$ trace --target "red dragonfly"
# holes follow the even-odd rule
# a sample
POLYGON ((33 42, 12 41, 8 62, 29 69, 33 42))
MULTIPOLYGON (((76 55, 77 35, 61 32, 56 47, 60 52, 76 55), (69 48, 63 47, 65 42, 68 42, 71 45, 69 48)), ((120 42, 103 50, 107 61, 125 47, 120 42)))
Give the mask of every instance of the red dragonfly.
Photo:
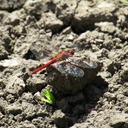
POLYGON ((73 56, 75 52, 75 49, 69 49, 71 50, 67 50, 63 51, 51 59, 50 61, 43 65, 39 67, 32 71, 32 74, 34 74, 49 66, 54 63, 58 61, 64 60, 68 58, 69 57, 73 56))

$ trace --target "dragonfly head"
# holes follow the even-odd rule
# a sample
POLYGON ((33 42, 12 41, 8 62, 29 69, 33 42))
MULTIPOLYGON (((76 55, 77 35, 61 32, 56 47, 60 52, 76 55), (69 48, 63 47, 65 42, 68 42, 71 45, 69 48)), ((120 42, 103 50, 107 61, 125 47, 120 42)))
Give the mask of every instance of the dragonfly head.
POLYGON ((68 58, 69 57, 73 56, 75 52, 75 49, 69 49, 71 50, 67 50, 60 52, 62 53, 58 55, 57 58, 59 60, 64 60, 68 58))
POLYGON ((75 49, 71 49, 64 52, 64 54, 65 56, 70 57, 74 55, 75 51, 75 49))

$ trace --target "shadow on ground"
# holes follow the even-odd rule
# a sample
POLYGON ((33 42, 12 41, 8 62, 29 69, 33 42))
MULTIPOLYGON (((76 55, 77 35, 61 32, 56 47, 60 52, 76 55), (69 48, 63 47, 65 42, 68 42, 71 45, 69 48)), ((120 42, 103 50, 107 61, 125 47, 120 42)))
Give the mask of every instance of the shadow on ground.
POLYGON ((103 106, 101 105, 103 104, 98 104, 98 100, 102 97, 103 97, 104 93, 108 90, 108 84, 104 79, 99 76, 98 76, 96 80, 92 82, 92 84, 87 85, 79 94, 72 96, 66 96, 63 98, 57 99, 57 103, 56 106, 60 111, 55 112, 55 118, 54 122, 58 128, 67 128, 78 122, 85 121, 86 119, 86 118, 91 111, 96 110, 97 106, 100 107, 100 105, 103 106), (59 115, 58 117, 56 116, 59 115))

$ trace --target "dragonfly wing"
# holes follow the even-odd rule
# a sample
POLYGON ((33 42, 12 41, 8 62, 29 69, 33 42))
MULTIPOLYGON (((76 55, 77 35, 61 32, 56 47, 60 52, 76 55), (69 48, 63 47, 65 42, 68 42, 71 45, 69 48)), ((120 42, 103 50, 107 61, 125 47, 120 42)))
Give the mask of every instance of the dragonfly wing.
POLYGON ((90 69, 88 68, 92 69, 96 69, 98 66, 96 62, 89 60, 85 59, 81 59, 77 57, 72 57, 74 58, 70 58, 66 61, 68 61, 77 66, 85 69, 90 69))
POLYGON ((72 64, 67 62, 63 62, 59 63, 55 63, 54 65, 57 70, 63 74, 68 75, 75 77, 83 77, 84 75, 84 71, 80 68, 75 65, 72 64))

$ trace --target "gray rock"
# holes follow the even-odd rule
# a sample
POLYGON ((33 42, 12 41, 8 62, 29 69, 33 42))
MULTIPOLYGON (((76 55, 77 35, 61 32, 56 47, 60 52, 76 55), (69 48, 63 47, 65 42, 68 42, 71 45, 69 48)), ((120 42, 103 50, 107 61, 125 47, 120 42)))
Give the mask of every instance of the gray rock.
POLYGON ((118 113, 116 114, 111 117, 110 126, 120 128, 118 127, 127 128, 128 126, 128 115, 124 113, 118 113))
POLYGON ((28 121, 24 122, 22 122, 14 124, 13 127, 20 128, 36 128, 36 126, 30 122, 28 121))
POLYGON ((1 120, 4 116, 0 111, 0 118, 1 120))
POLYGON ((63 23, 63 22, 57 18, 55 14, 51 12, 47 12, 49 13, 45 13, 43 14, 41 19, 39 20, 45 24, 45 28, 48 29, 52 30, 53 34, 54 32, 58 32, 62 29, 63 23), (52 21, 52 22, 51 23, 51 21, 52 21))
POLYGON ((0 89, 4 89, 6 86, 3 80, 1 78, 0 80, 0 89))
POLYGON ((27 54, 32 44, 36 42, 37 41, 39 37, 39 33, 38 30, 32 29, 31 28, 29 29, 25 28, 28 29, 24 31, 27 31, 27 35, 26 36, 22 35, 24 36, 19 36, 21 37, 17 39, 15 43, 15 45, 13 51, 14 53, 20 55, 22 57, 26 54, 27 54))
POLYGON ((23 92, 25 88, 25 84, 23 80, 23 79, 18 76, 20 74, 17 74, 10 76, 7 84, 6 88, 5 88, 7 93, 10 93, 16 95, 21 95, 23 92))
POLYGON ((4 113, 5 113, 6 107, 8 106, 8 102, 1 97, 0 100, 0 111, 4 113))
MULTIPOLYGON (((99 32, 95 30, 93 31, 87 31, 81 34, 79 35, 81 36, 77 36, 79 37, 75 39, 74 42, 79 48, 83 48, 86 49, 87 48, 88 49, 94 47, 94 50, 95 48, 98 52, 99 50, 99 48, 98 47, 94 45, 94 46, 91 44, 97 44, 98 45, 102 44, 103 46, 104 42, 104 39, 108 41, 109 42, 110 40, 107 35, 101 32, 99 32)), ((105 49, 107 49, 112 45, 110 44, 109 44, 110 46, 105 49)))
POLYGON ((11 94, 9 94, 6 96, 6 100, 11 103, 13 103, 15 100, 15 95, 11 94))
POLYGON ((33 97, 32 93, 28 93, 30 92, 26 93, 23 93, 22 98, 21 96, 22 100, 29 101, 29 102, 33 101, 33 97))
POLYGON ((46 82, 43 76, 45 75, 41 75, 41 76, 37 74, 36 76, 38 77, 36 77, 34 76, 29 78, 27 81, 26 88, 28 90, 31 92, 35 93, 40 90, 46 86, 46 82))
POLYGON ((107 32, 111 34, 115 32, 117 28, 115 27, 113 23, 109 22, 111 23, 107 22, 102 22, 94 24, 100 28, 102 32, 107 32))
MULTIPOLYGON (((8 54, 8 53, 2 45, 0 45, 0 60, 5 59, 7 58, 8 54)), ((1 42, 0 41, 0 43, 1 43, 1 42)))
POLYGON ((36 114, 38 110, 38 107, 32 104, 33 103, 29 103, 25 101, 23 102, 22 103, 23 114, 24 114, 26 119, 33 118, 36 114))
MULTIPOLYGON (((32 1, 34 0, 27 0, 23 7, 27 13, 33 14, 36 15, 41 15, 42 12, 44 8, 43 3, 44 5, 44 0, 43 2, 40 0, 32 1)), ((46 2, 45 1, 45 3, 46 3, 46 2)))
POLYGON ((55 87, 56 90, 62 94, 76 94, 74 93, 78 92, 83 89, 86 85, 90 83, 97 78, 96 77, 96 76, 98 72, 99 68, 97 63, 95 62, 84 59, 79 59, 78 57, 70 59, 71 59, 71 64, 69 63, 64 61, 58 62, 54 64, 50 67, 47 70, 48 75, 47 76, 47 82, 54 87, 55 87))
POLYGON ((77 30, 78 28, 77 32, 82 31, 83 31, 91 26, 93 26, 94 23, 101 21, 107 20, 110 19, 108 20, 113 21, 114 19, 114 15, 113 17, 112 12, 116 9, 115 4, 104 1, 100 2, 98 2, 98 4, 94 7, 93 8, 89 7, 89 2, 84 0, 81 0, 78 5, 78 7, 77 7, 75 12, 74 19, 72 22, 73 27, 76 31, 75 26, 77 26, 77 30), (105 15, 108 14, 107 16, 105 15))
POLYGON ((103 95, 107 98, 109 99, 107 100, 113 101, 111 100, 116 100, 116 98, 115 94, 108 92, 107 92, 103 95))
POLYGON ((1 61, 0 62, 0 66, 5 67, 15 67, 21 65, 23 63, 23 59, 22 59, 18 57, 14 57, 16 58, 9 59, 5 59, 1 61))
POLYGON ((9 13, 5 11, 0 11, 0 22, 3 23, 4 23, 4 22, 7 17, 9 13))
POLYGON ((21 104, 13 103, 14 104, 10 104, 5 108, 7 113, 16 115, 21 113, 22 112, 22 108, 21 104))
POLYGON ((32 121, 32 123, 36 126, 42 128, 46 128, 44 127, 49 128, 56 128, 56 126, 49 123, 52 123, 54 121, 49 117, 44 117, 46 118, 42 117, 37 117, 38 118, 34 118, 32 121))
POLYGON ((5 92, 2 90, 0 90, 0 97, 1 97, 5 96, 5 92))
POLYGON ((77 6, 77 1, 75 0, 69 0, 71 1, 67 0, 63 0, 61 1, 57 0, 52 1, 54 2, 57 8, 56 11, 58 19, 61 19, 59 20, 63 21, 64 25, 68 25, 72 20, 73 16, 75 12, 75 10, 77 6))
POLYGON ((0 9, 5 10, 13 10, 18 9, 22 7, 26 0, 8 0, 10 1, 6 0, 1 0, 0 3, 1 1, 0 8, 0 9))
POLYGON ((121 73, 121 75, 122 81, 127 82, 128 82, 128 64, 125 64, 123 67, 123 69, 121 73))
MULTIPOLYGON (((22 28, 22 25, 20 25, 21 21, 25 18, 25 14, 24 14, 25 13, 24 10, 22 9, 20 11, 18 10, 18 11, 14 11, 11 13, 8 14, 8 16, 6 16, 6 18, 4 19, 4 23, 7 24, 14 26, 15 28, 13 28, 16 31, 16 26, 18 26, 17 28, 17 35, 19 30, 19 33, 24 31, 22 30, 23 28, 22 28), (18 26, 19 25, 19 26, 18 26)), ((16 32, 15 33, 16 33, 16 32)))
POLYGON ((69 127, 72 123, 70 119, 71 118, 66 117, 66 115, 60 110, 56 110, 53 114, 52 118, 54 119, 54 123, 55 123, 57 127, 65 128, 69 127))

